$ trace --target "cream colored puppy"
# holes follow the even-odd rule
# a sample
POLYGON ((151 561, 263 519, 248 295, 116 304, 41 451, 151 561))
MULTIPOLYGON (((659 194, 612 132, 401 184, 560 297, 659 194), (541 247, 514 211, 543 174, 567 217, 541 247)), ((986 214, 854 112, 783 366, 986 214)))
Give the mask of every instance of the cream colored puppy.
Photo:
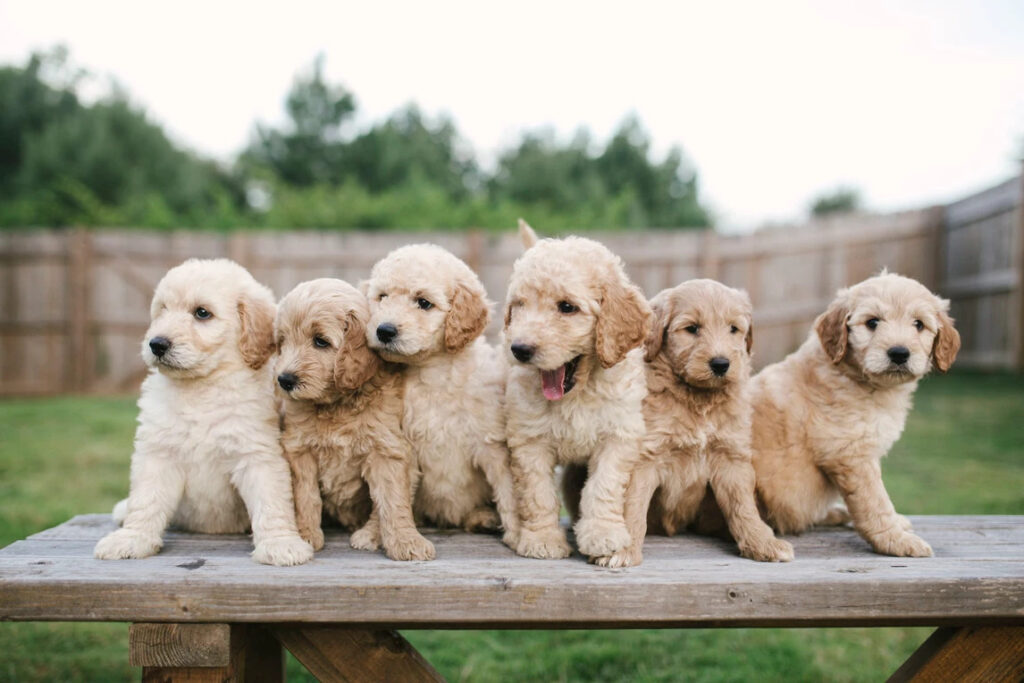
POLYGON ((792 545, 775 537, 758 514, 750 446, 751 416, 748 387, 753 336, 751 303, 747 294, 712 280, 699 278, 662 291, 650 302, 656 319, 644 346, 648 394, 643 404, 647 431, 640 462, 633 472, 626 495, 626 518, 632 539, 630 546, 612 555, 596 559, 598 564, 613 567, 636 565, 642 561, 642 545, 649 526, 656 533, 671 535, 693 523, 709 485, 713 491, 743 556, 762 561, 787 561, 793 558, 792 545))
POLYGON ((142 357, 151 371, 142 385, 128 499, 115 506, 114 517, 124 525, 99 541, 94 554, 99 559, 142 558, 156 553, 162 546, 162 533, 168 525, 200 533, 242 533, 251 527, 255 543, 254 560, 277 565, 300 564, 312 558, 312 548, 297 534, 288 466, 281 452, 279 423, 268 359, 275 349, 272 328, 275 309, 272 294, 239 265, 227 260, 192 260, 170 270, 157 286, 151 305, 152 321, 142 346, 142 357))
POLYGON ((504 404, 504 362, 481 336, 490 315, 485 291, 478 277, 465 263, 438 245, 421 244, 400 247, 375 265, 366 284, 371 315, 366 341, 384 360, 405 365, 403 432, 411 442, 420 477, 413 508, 417 517, 441 526, 459 526, 471 531, 505 528, 505 542, 514 547, 518 534, 518 519, 505 435, 504 404))
POLYGON ((414 468, 410 444, 401 432, 402 404, 402 379, 399 367, 381 361, 367 346, 365 329, 370 314, 364 294, 342 280, 323 278, 299 284, 280 302, 275 327, 280 352, 275 365, 279 387, 285 392, 283 446, 293 472, 296 512, 300 533, 318 549, 322 547, 321 512, 325 506, 329 514, 354 531, 349 542, 356 549, 374 550, 382 545, 389 558, 396 560, 429 560, 435 557, 435 547, 416 530, 412 512, 412 497, 415 487, 414 468))
POLYGON ((646 392, 641 345, 651 325, 651 310, 639 289, 628 280, 620 259, 596 241, 578 237, 538 240, 527 224, 521 223, 520 231, 530 248, 514 264, 505 309, 505 336, 512 359, 506 390, 507 430, 522 528, 516 549, 519 554, 539 558, 565 558, 571 551, 559 522, 559 504, 554 476, 555 464, 581 463, 587 465, 590 474, 582 493, 580 518, 574 527, 579 551, 590 556, 608 556, 631 543, 623 516, 623 495, 644 435, 642 405, 646 392))
POLYGON ((752 381, 754 463, 757 475, 758 492, 770 524, 783 533, 800 532, 813 525, 842 523, 852 517, 853 525, 878 553, 900 556, 931 556, 932 548, 912 532, 908 520, 897 514, 882 482, 880 462, 900 436, 919 380, 934 366, 944 373, 952 365, 961 343, 948 312, 949 304, 912 279, 885 272, 840 292, 824 314, 820 315, 808 340, 786 359, 762 370, 752 381))

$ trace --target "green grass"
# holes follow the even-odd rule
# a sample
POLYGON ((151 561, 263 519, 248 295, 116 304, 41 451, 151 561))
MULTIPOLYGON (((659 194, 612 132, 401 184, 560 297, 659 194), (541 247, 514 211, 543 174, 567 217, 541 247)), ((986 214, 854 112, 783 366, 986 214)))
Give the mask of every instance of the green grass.
MULTIPOLYGON (((568 681, 609 680, 660 681, 806 680, 865 681, 885 679, 927 635, 929 628, 878 629, 619 630, 609 631, 409 631, 404 634, 447 678, 454 681, 533 680, 568 681)), ((886 484, 899 511, 909 514, 1024 514, 1024 378, 1012 375, 955 374, 923 382, 905 434, 884 463, 886 484)), ((0 546, 59 523, 77 513, 108 510, 127 491, 127 473, 136 410, 132 398, 61 398, 0 401, 0 546)), ((138 672, 127 665, 127 627, 123 624, 0 624, 0 681, 92 681, 137 680, 138 672)), ((291 659, 288 670, 291 680, 310 680, 304 669, 291 659)))

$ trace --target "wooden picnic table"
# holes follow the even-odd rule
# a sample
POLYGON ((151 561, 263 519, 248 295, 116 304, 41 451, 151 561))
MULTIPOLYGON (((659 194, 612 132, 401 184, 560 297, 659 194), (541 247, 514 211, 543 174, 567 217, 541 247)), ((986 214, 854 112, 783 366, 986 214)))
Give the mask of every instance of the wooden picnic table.
POLYGON ((925 625, 940 627, 896 673, 893 680, 1022 680, 1024 676, 1024 516, 912 516, 915 529, 934 546, 935 558, 915 559, 877 555, 849 528, 823 528, 792 538, 797 560, 787 564, 758 563, 739 557, 732 542, 690 535, 647 538, 643 566, 620 570, 599 569, 577 555, 567 560, 535 560, 515 556, 497 537, 450 531, 426 531, 438 550, 435 562, 391 562, 381 554, 351 550, 344 532, 327 530, 325 548, 307 565, 281 568, 260 565, 250 560, 251 540, 245 536, 214 536, 169 532, 162 553, 144 560, 102 561, 92 559, 93 544, 115 526, 108 515, 83 515, 0 550, 0 619, 24 621, 130 621, 131 663, 143 667, 143 680, 282 680, 284 646, 321 680, 441 680, 438 674, 395 629, 468 628, 808 627, 925 625))

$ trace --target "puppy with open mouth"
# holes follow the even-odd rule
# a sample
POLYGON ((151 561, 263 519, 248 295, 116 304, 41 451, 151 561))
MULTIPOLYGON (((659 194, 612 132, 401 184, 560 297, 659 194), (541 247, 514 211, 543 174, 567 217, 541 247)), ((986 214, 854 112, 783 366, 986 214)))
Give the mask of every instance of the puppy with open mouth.
POLYGON ((592 557, 608 555, 627 546, 631 540, 623 518, 624 492, 644 434, 642 405, 646 392, 641 345, 651 325, 651 310, 639 289, 627 278, 621 260, 598 242, 580 237, 538 240, 531 228, 521 221, 520 234, 529 249, 514 264, 505 307, 504 336, 510 365, 506 390, 506 431, 511 452, 521 526, 516 552, 530 558, 566 558, 571 551, 559 521, 559 504, 554 476, 556 464, 585 463, 590 475, 581 498, 581 516, 574 528, 579 552, 592 557))

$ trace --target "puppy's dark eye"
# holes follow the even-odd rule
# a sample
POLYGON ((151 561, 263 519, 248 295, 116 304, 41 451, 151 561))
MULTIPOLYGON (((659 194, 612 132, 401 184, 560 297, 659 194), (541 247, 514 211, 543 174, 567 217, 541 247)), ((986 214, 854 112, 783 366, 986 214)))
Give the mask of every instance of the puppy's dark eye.
POLYGON ((317 348, 327 348, 331 346, 330 342, 324 338, 320 336, 315 336, 313 339, 313 345, 317 348))
POLYGON ((433 308, 434 304, 428 300, 424 298, 418 298, 416 302, 420 309, 425 310, 429 310, 433 308))
POLYGON ((194 317, 198 320, 205 320, 209 319, 213 317, 211 313, 206 309, 202 307, 197 307, 193 313, 194 317))
POLYGON ((878 318, 872 318, 865 321, 865 326, 870 330, 875 330, 880 322, 878 318))
POLYGON ((913 324, 915 328, 919 331, 923 330, 925 326, 921 320, 915 320, 913 324))
POLYGON ((387 296, 387 294, 382 292, 378 295, 378 299, 379 301, 385 299, 387 296))
POLYGON ((739 332, 739 328, 737 326, 733 325, 731 326, 730 327, 730 332, 731 334, 735 334, 739 332))
POLYGON ((558 302, 557 306, 559 311, 564 314, 571 314, 576 312, 580 309, 572 303, 563 300, 558 302))
POLYGON ((700 326, 695 324, 690 324, 683 329, 689 333, 694 335, 699 334, 700 326))

